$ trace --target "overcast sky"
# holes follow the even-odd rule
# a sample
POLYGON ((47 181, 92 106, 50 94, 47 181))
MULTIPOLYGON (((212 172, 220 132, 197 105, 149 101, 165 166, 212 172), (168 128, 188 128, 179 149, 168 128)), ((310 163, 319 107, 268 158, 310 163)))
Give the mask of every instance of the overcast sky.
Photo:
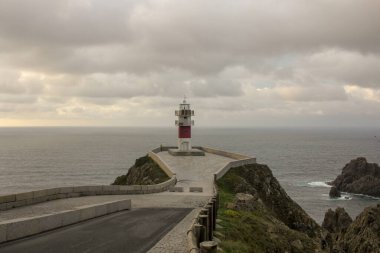
POLYGON ((380 2, 376 0, 264 0, 171 0, 138 0, 134 1, 114 0, 0 0, 0 126, 44 126, 57 125, 88 126, 174 126, 174 112, 183 96, 187 96, 196 112, 196 126, 237 126, 241 127, 274 126, 380 126, 380 2))

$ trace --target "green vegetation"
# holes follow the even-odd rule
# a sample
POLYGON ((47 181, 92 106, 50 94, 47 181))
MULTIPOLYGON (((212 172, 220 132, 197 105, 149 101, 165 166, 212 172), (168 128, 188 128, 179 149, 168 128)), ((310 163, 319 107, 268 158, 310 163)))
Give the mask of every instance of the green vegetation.
POLYGON ((150 157, 146 155, 137 159, 134 165, 129 169, 127 174, 117 177, 112 185, 148 185, 157 184, 168 180, 170 178, 162 170, 150 157))
MULTIPOLYGON (((238 174, 243 171, 242 167, 230 170, 224 177, 217 182, 220 196, 220 208, 218 212, 218 219, 222 220, 221 225, 223 228, 216 230, 225 236, 219 239, 223 240, 220 245, 225 252, 238 253, 253 252, 257 253, 266 252, 276 253, 277 252, 292 252, 296 253, 307 252, 314 252, 318 245, 315 239, 308 237, 306 233, 291 229, 274 216, 274 212, 261 203, 261 207, 254 211, 237 210, 227 208, 228 204, 234 201, 235 194, 239 192, 255 194, 264 189, 256 189, 250 184, 248 178, 238 174)), ((251 166, 250 170, 255 169, 251 166)))

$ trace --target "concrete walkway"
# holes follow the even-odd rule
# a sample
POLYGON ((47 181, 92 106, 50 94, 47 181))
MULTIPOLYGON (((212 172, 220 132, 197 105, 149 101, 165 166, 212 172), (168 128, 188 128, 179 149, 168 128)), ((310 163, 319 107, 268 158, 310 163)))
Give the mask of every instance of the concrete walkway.
POLYGON ((174 156, 170 155, 166 150, 165 152, 156 153, 171 169, 176 175, 178 181, 177 186, 184 187, 184 193, 189 192, 189 187, 203 187, 203 195, 211 196, 213 193, 213 174, 228 163, 236 160, 229 158, 209 153, 205 153, 205 156, 174 156))

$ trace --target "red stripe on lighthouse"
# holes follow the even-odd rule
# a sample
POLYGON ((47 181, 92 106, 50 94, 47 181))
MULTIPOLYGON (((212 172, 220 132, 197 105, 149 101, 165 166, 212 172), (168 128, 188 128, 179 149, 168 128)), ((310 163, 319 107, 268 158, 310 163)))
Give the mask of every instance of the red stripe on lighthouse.
POLYGON ((191 126, 180 126, 178 130, 179 130, 178 134, 179 138, 191 138, 191 126))

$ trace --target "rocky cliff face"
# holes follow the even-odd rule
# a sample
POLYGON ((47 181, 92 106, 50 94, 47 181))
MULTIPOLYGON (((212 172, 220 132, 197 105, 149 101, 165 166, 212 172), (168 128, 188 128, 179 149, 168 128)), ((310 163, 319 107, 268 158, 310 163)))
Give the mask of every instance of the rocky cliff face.
POLYGON ((353 222, 343 208, 339 208, 335 211, 329 210, 326 214, 325 219, 322 226, 330 232, 325 236, 330 252, 337 253, 359 253, 363 252, 370 253, 380 253, 380 204, 376 205, 378 206, 366 208, 353 222))
POLYGON ((218 213, 218 218, 222 220, 223 229, 216 232, 223 237, 220 246, 227 252, 304 252, 359 253, 380 253, 380 204, 366 209, 353 221, 342 207, 335 210, 328 209, 322 228, 297 204, 289 197, 266 165, 255 164, 238 167, 232 169, 217 182, 221 200, 221 207, 218 213))
POLYGON ((345 210, 344 208, 339 207, 334 211, 330 209, 326 212, 324 220, 322 224, 322 227, 329 231, 331 233, 338 233, 345 232, 351 223, 352 223, 352 219, 345 210))
POLYGON ((117 177, 112 185, 148 185, 157 184, 165 181, 169 179, 169 178, 153 160, 147 156, 143 156, 145 157, 138 158, 133 166, 128 170, 127 174, 117 177))
POLYGON ((368 163, 365 158, 361 157, 350 161, 350 163, 346 164, 342 171, 341 175, 340 175, 332 182, 330 184, 336 187, 340 191, 349 192, 359 194, 363 194, 378 197, 380 197, 380 168, 377 164, 373 163, 368 163))
POLYGON ((230 173, 235 173, 236 176, 240 177, 240 182, 233 189, 235 193, 240 192, 248 192, 258 197, 264 204, 269 211, 277 218, 286 224, 289 228, 304 232, 311 236, 315 236, 319 226, 299 205, 290 198, 274 176, 267 165, 257 164, 253 164, 232 169, 230 173))
POLYGON ((259 164, 253 164, 231 169, 218 183, 219 191, 222 196, 222 208, 218 217, 225 221, 228 228, 225 233, 228 235, 222 243, 222 247, 228 252, 258 252, 324 252, 321 248, 321 240, 322 229, 303 209, 288 196, 272 173, 268 166, 259 164))
POLYGON ((337 243, 337 248, 339 251, 339 253, 343 252, 352 253, 361 252, 376 253, 380 253, 380 203, 376 207, 369 207, 364 210, 347 229, 347 231, 341 235, 337 243))

